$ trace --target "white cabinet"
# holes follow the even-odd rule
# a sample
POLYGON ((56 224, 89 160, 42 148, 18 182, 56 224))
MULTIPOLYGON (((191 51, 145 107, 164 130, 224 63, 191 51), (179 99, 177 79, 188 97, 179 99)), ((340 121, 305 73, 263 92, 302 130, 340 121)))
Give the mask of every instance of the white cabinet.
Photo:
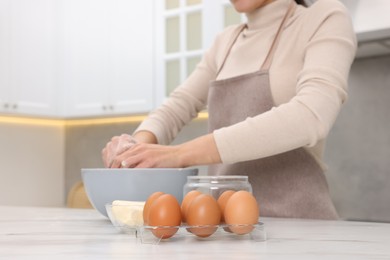
POLYGON ((6 114, 22 114, 51 116, 58 114, 54 90, 56 70, 55 39, 54 35, 56 22, 55 11, 55 2, 50 0, 0 0, 0 112, 6 114))
POLYGON ((62 3, 63 15, 63 43, 64 85, 66 101, 66 108, 65 115, 71 117, 97 115, 138 113, 151 111, 153 104, 153 1, 101 0, 67 0, 62 3))
POLYGON ((0 0, 0 113, 47 116, 55 116, 65 118, 142 113, 149 112, 153 107, 154 90, 153 63, 153 37, 154 15, 153 0, 134 1, 122 0, 0 0))
POLYGON ((359 58, 374 56, 385 55, 390 55, 390 20, 388 16, 390 9, 390 1, 386 0, 342 0, 349 10, 353 19, 353 23, 359 44, 356 57, 359 58))
MULTIPOLYGON (((353 5, 350 9, 352 13, 354 24, 355 29, 358 34, 361 33, 386 29, 390 29, 390 20, 388 16, 390 9, 390 1, 386 0, 360 0, 358 1, 354 0, 353 5)), ((346 2, 347 7, 353 4, 349 4, 347 0, 346 2)), ((348 0, 351 2, 353 0, 348 0)))

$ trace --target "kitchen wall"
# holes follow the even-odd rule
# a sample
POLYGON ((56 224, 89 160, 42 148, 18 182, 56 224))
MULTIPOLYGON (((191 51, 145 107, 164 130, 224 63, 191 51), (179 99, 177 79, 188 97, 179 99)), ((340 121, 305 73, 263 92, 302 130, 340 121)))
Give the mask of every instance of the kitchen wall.
POLYGON ((390 56, 384 56, 375 58, 360 59, 356 60, 352 67, 349 83, 349 99, 341 113, 329 138, 326 155, 326 159, 330 167, 328 177, 333 197, 340 214, 346 218, 385 221, 390 221, 390 127, 390 56))
MULTIPOLYGON (((326 154, 326 161, 329 167, 327 174, 332 195, 341 217, 347 219, 360 219, 376 221, 390 221, 390 207, 388 202, 390 197, 390 97, 390 56, 373 58, 359 59, 353 64, 350 76, 350 96, 329 137, 326 154)), ((80 177, 80 169, 84 167, 102 167, 100 152, 111 136, 123 133, 131 133, 139 123, 132 124, 125 124, 67 127, 66 132, 66 149, 65 174, 66 192, 80 177)), ((195 120, 180 133, 175 142, 176 144, 207 132, 207 120, 195 120)), ((205 173, 205 168, 201 168, 201 172, 205 173)))
POLYGON ((0 205, 37 206, 63 206, 65 197, 64 168, 65 145, 64 138, 64 128, 60 125, 35 125, 23 122, 24 123, 0 123, 0 205))

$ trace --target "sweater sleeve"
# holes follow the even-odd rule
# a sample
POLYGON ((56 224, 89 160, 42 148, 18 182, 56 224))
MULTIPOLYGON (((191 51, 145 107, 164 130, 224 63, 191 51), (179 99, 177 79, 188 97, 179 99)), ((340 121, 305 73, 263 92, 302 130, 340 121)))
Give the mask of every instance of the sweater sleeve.
POLYGON ((308 38, 303 57, 303 66, 297 77, 296 94, 291 100, 274 108, 267 112, 234 125, 214 131, 214 135, 221 158, 224 163, 232 163, 262 158, 281 153, 301 147, 312 147, 320 141, 325 139, 335 120, 343 103, 347 97, 347 81, 350 68, 356 52, 356 41, 350 18, 344 6, 334 0, 321 0, 312 6, 306 17, 303 26, 308 38))

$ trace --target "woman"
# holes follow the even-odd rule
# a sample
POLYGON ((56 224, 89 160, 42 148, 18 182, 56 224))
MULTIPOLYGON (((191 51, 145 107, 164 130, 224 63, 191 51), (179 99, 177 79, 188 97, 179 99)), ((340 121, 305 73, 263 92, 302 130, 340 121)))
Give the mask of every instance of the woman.
POLYGON ((337 219, 337 214, 330 197, 324 173, 323 153, 326 137, 347 97, 347 79, 356 49, 356 41, 351 22, 344 6, 338 0, 319 0, 308 8, 292 0, 231 0, 235 9, 246 14, 248 19, 247 24, 228 27, 220 34, 190 77, 172 93, 168 100, 142 123, 132 136, 124 135, 112 139, 102 151, 103 161, 107 167, 184 167, 209 164, 209 174, 215 175, 238 174, 248 175, 264 216, 337 219), (179 145, 168 146, 183 126, 192 120, 206 105, 209 113, 209 134, 179 145))

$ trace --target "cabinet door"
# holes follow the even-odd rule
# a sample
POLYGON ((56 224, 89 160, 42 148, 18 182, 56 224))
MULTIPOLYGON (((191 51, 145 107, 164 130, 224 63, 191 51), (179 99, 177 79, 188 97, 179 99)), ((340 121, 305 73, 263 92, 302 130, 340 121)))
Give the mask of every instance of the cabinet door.
POLYGON ((0 76, 1 92, 3 107, 2 112, 15 114, 42 115, 56 115, 57 109, 54 94, 56 67, 56 58, 54 46, 55 36, 55 28, 56 22, 54 1, 48 0, 0 0, 0 6, 1 25, 0 36, 1 47, 0 54, 0 76))
POLYGON ((103 1, 99 0, 95 1, 81 0, 62 1, 62 25, 63 32, 61 35, 64 41, 63 47, 64 63, 64 88, 66 91, 66 116, 101 114, 103 111, 103 107, 107 102, 107 90, 109 86, 107 71, 109 64, 108 49, 108 14, 103 1))
POLYGON ((67 105, 66 116, 70 117, 113 114, 124 114, 146 112, 152 108, 153 96, 153 72, 152 67, 153 63, 153 17, 152 0, 143 1, 109 0, 71 0, 63 2, 64 14, 63 20, 64 40, 64 84, 67 91, 66 98, 67 105))
POLYGON ((11 92, 9 84, 9 39, 8 39, 10 32, 9 23, 10 17, 9 10, 10 0, 0 0, 0 112, 3 113, 9 111, 10 99, 10 92, 11 92))
POLYGON ((149 112, 153 107, 154 83, 154 73, 153 69, 154 57, 154 11, 154 0, 132 1, 121 0, 116 2, 111 11, 109 52, 110 61, 108 69, 109 77, 109 86, 108 91, 109 101, 116 114, 149 112))

